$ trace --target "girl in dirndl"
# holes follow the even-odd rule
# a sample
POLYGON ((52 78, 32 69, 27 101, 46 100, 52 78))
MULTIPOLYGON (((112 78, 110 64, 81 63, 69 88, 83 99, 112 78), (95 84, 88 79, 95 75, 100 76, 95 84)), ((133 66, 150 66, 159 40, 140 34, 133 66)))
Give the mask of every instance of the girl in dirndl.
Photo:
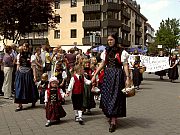
POLYGON ((44 125, 47 127, 53 124, 53 123, 57 123, 61 120, 59 119, 62 118, 66 116, 66 113, 64 109, 63 108, 61 103, 65 95, 65 93, 61 90, 63 89, 58 88, 58 83, 59 83, 56 77, 51 77, 49 81, 49 83, 50 87, 45 91, 45 99, 46 113, 47 123, 44 125))

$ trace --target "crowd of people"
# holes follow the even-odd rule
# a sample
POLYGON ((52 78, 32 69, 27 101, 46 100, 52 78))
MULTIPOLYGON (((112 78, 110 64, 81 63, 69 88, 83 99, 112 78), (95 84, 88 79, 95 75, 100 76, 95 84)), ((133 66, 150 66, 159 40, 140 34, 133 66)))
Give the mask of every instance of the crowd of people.
MULTIPOLYGON (((126 117, 126 95, 121 90, 131 85, 131 78, 135 87, 138 91, 142 80, 143 80, 143 71, 140 70, 144 68, 137 51, 134 53, 135 57, 135 61, 131 64, 133 68, 131 72, 128 61, 129 54, 126 50, 118 46, 118 35, 114 33, 109 35, 107 41, 108 45, 103 52, 95 57, 89 51, 84 55, 81 50, 71 49, 66 53, 60 46, 53 48, 46 45, 42 45, 41 48, 37 48, 33 51, 29 44, 25 43, 18 47, 15 43, 11 46, 5 46, 5 54, 0 61, 3 66, 3 71, 0 69, 0 74, 2 91, 0 93, 3 94, 4 98, 12 100, 14 94, 14 101, 17 105, 16 112, 23 110, 23 104, 31 103, 34 108, 38 100, 45 106, 47 123, 44 125, 47 127, 59 121, 59 120, 67 115, 62 105, 66 103, 65 98, 71 95, 72 104, 75 115, 75 121, 80 123, 82 126, 84 123, 83 118, 83 114, 92 114, 91 109, 96 107, 96 99, 100 99, 100 107, 107 118, 109 123, 109 132, 114 132, 116 129, 118 117, 126 117)), ((178 78, 178 70, 177 66, 178 60, 175 54, 170 60, 170 64, 169 77, 172 82, 178 78)), ((160 71, 163 73, 156 73, 161 79, 164 74, 164 71, 160 71)))

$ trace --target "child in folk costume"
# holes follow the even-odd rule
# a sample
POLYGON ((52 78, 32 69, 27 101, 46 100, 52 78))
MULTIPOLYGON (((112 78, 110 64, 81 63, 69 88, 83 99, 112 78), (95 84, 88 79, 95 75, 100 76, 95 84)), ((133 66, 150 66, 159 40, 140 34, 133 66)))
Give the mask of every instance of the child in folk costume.
POLYGON ((40 104, 46 104, 44 103, 45 97, 45 92, 48 87, 49 82, 48 79, 48 74, 47 73, 43 73, 41 77, 41 81, 38 82, 37 87, 39 91, 40 99, 40 104))
POLYGON ((84 76, 83 69, 83 67, 78 65, 76 65, 74 69, 75 72, 73 76, 70 81, 70 83, 68 87, 67 95, 68 97, 70 93, 72 90, 72 95, 71 99, 72 97, 73 108, 75 112, 75 121, 81 123, 79 124, 83 124, 82 114, 83 104, 83 96, 84 88, 84 84, 89 84, 90 86, 91 82, 91 81, 86 79, 84 76))
POLYGON ((67 92, 65 90, 65 86, 66 82, 65 81, 67 77, 67 75, 63 68, 62 62, 57 62, 55 66, 54 76, 57 77, 57 78, 59 82, 59 87, 64 91, 62 92, 67 92))
POLYGON ((47 123, 44 125, 47 127, 54 123, 55 122, 59 122, 60 120, 60 118, 62 118, 66 116, 66 113, 61 104, 63 97, 64 99, 65 93, 63 93, 62 89, 58 88, 58 83, 59 83, 56 77, 51 77, 49 81, 49 85, 50 85, 48 89, 46 90, 45 95, 45 99, 46 113, 47 123))
MULTIPOLYGON (((94 108, 95 108, 96 104, 94 100, 94 95, 91 91, 92 87, 92 85, 86 85, 85 83, 84 87, 83 100, 83 113, 89 115, 91 115, 91 110, 89 109, 94 108)), ((90 61, 89 59, 85 59, 84 62, 84 75, 86 79, 91 80, 92 76, 92 72, 93 72, 90 66, 90 61)))

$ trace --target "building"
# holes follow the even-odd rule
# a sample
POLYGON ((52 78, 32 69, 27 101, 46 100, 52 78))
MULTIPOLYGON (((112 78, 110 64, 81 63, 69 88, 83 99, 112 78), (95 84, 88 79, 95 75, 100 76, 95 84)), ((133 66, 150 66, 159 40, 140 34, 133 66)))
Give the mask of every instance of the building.
POLYGON ((49 29, 48 34, 49 44, 52 46, 56 46, 60 44, 63 45, 73 45, 73 43, 77 43, 77 45, 92 45, 107 44, 107 35, 112 32, 117 32, 121 38, 119 40, 122 45, 127 46, 131 46, 133 47, 138 45, 144 45, 145 41, 145 25, 147 18, 143 16, 140 12, 140 5, 137 4, 136 1, 128 0, 55 0, 54 9, 58 23, 56 29, 49 29))
POLYGON ((155 31, 149 23, 146 23, 145 26, 145 32, 146 30, 145 38, 145 42, 146 46, 147 46, 153 43, 154 41, 154 35, 155 31))

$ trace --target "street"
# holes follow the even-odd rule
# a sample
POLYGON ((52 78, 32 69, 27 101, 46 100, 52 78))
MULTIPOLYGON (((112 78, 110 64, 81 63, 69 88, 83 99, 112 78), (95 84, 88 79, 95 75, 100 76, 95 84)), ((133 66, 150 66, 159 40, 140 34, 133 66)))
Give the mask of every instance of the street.
POLYGON ((99 101, 96 101, 97 103, 96 109, 92 109, 92 115, 83 115, 84 119, 85 125, 80 125, 74 121, 74 114, 70 98, 66 99, 66 104, 63 106, 67 113, 66 117, 61 119, 60 123, 49 127, 45 127, 46 120, 44 107, 38 103, 35 108, 30 108, 31 104, 24 105, 24 110, 19 112, 15 112, 16 104, 14 104, 12 100, 6 100, 0 97, 0 135, 104 135, 108 134, 127 135, 180 135, 180 79, 173 83, 169 81, 167 76, 162 80, 158 79, 160 77, 153 74, 144 73, 144 80, 141 85, 139 90, 134 97, 127 98, 127 117, 118 119, 118 125, 117 130, 113 133, 109 133, 108 129, 109 127, 107 120, 99 108, 99 101))

